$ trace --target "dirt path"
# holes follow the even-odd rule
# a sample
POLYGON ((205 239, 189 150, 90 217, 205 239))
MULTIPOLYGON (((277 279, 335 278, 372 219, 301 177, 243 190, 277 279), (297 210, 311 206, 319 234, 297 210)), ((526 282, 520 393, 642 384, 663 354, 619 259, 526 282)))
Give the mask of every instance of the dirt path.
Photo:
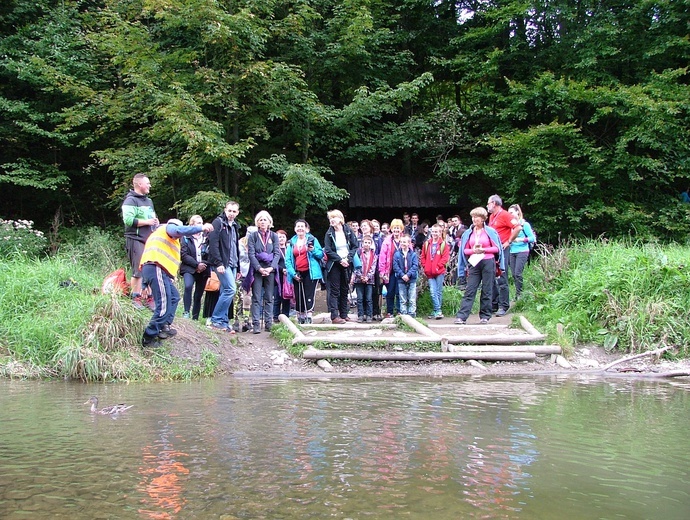
MULTIPOLYGON (((263 331, 259 334, 241 332, 233 335, 208 329, 201 323, 177 317, 174 326, 180 333, 170 341, 172 355, 198 363, 204 349, 219 354, 221 373, 241 375, 267 375, 274 374, 290 377, 332 375, 345 375, 361 377, 400 376, 416 376, 437 377, 474 374, 514 375, 536 373, 572 373, 592 371, 626 355, 619 353, 609 354, 599 347, 578 348, 569 359, 572 368, 565 368, 555 364, 550 355, 538 356, 536 361, 524 362, 490 362, 474 363, 459 361, 382 361, 376 362, 330 361, 333 371, 328 374, 313 361, 290 356, 270 333, 263 331)), ((672 361, 643 358, 617 367, 616 372, 630 374, 684 370, 690 371, 690 360, 672 361)), ((513 318, 510 313, 504 317, 491 319, 489 327, 507 327, 513 318)), ((317 292, 316 313, 326 313, 325 292, 317 292)), ((447 318, 443 320, 452 323, 452 318, 447 318)))

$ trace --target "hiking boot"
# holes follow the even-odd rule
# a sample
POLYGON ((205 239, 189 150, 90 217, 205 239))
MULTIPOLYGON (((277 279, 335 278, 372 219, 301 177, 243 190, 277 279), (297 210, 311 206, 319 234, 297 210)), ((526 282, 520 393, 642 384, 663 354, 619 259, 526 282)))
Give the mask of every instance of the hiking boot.
POLYGON ((261 330, 259 324, 254 324, 252 330, 253 334, 260 334, 261 330))
POLYGON ((158 338, 145 335, 144 335, 142 339, 142 346, 145 348, 149 349, 153 349, 161 347, 162 345, 158 338))
POLYGON ((503 309, 499 309, 496 313, 496 316, 499 317, 505 316, 507 314, 507 310, 503 309))
POLYGON ((177 335, 178 331, 170 326, 170 324, 167 324, 162 327, 162 331, 166 333, 167 335, 171 337, 177 335))
POLYGON ((312 316, 307 316, 305 319, 305 324, 312 324, 312 316))
POLYGON ((334 318, 330 321, 334 324, 342 324, 346 323, 346 320, 342 318, 338 317, 334 318))

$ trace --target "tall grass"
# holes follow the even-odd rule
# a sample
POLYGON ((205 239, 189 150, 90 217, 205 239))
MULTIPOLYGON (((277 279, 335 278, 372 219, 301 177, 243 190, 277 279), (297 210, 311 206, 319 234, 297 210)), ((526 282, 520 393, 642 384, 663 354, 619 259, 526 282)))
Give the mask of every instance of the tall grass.
POLYGON ((648 244, 599 240, 592 240, 572 243, 556 250, 542 250, 538 259, 527 271, 527 284, 523 299, 516 308, 529 314, 531 319, 545 327, 560 340, 568 344, 591 343, 602 345, 609 349, 637 352, 657 348, 662 345, 674 345, 684 355, 688 355, 690 344, 690 319, 687 311, 690 307, 690 270, 687 266, 690 250, 687 246, 648 244))
POLYGON ((212 353, 205 353, 198 365, 193 366, 160 352, 152 353, 141 350, 141 336, 150 315, 136 310, 127 299, 112 295, 100 295, 100 289, 105 273, 123 264, 112 260, 118 242, 91 230, 89 240, 64 246, 58 255, 40 260, 17 257, 0 262, 0 374, 9 377, 60 377, 85 381, 176 379, 188 379, 207 376, 217 371, 218 361, 212 353))

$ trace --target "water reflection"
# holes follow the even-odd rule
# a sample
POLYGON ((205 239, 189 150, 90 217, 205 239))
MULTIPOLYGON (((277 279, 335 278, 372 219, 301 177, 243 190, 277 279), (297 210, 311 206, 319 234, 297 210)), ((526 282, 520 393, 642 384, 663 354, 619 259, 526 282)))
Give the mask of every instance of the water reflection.
POLYGON ((62 383, 0 382, 0 517, 141 518, 165 519, 203 517, 252 518, 471 518, 685 518, 690 510, 687 437, 689 384, 565 379, 560 377, 547 379, 369 380, 225 380, 188 384, 89 387, 62 383), (81 404, 90 394, 100 394, 103 403, 126 401, 136 406, 118 418, 91 416, 81 404))

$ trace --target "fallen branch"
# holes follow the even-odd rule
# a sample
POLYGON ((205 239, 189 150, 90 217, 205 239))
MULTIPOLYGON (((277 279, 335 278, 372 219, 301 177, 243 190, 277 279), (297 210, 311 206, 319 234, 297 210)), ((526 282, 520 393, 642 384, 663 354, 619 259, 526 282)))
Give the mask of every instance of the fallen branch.
POLYGON ((666 346, 652 351, 648 351, 643 353, 625 357, 613 362, 606 365, 599 370, 601 371, 606 371, 614 366, 636 359, 644 357, 659 356, 663 353, 673 348, 672 346, 666 346))

